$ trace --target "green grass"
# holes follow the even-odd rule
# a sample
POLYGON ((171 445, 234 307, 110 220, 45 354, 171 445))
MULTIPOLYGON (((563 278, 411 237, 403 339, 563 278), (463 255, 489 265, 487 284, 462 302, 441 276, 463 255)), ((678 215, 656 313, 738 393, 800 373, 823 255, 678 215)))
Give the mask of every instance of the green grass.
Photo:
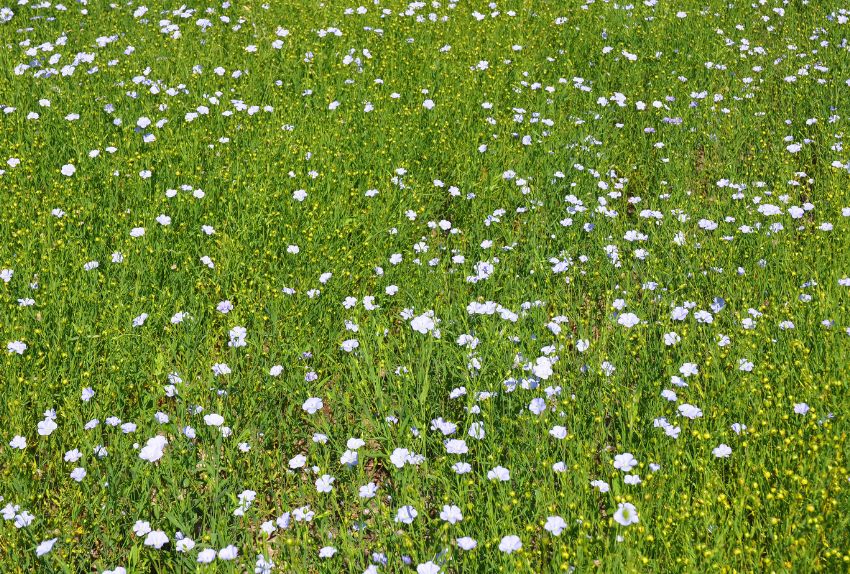
POLYGON ((482 572, 841 572, 850 568, 850 423, 850 153, 847 132, 850 102, 849 12, 834 1, 587 4, 553 1, 369 3, 326 2, 215 3, 149 3, 143 15, 136 4, 11 5, 14 16, 0 28, 0 269, 11 270, 0 283, 0 511, 0 572, 264 572, 258 554, 275 563, 269 572, 482 572), (159 550, 133 531, 139 520, 169 538, 159 550), (141 459, 141 448, 157 434, 168 440, 158 461, 141 459), (202 549, 238 548, 236 559, 198 563, 202 549), (418 333, 410 323, 430 310, 439 332, 418 333), (635 507, 639 522, 622 526, 614 516, 624 502, 635 507), (361 438, 356 465, 340 463, 350 438, 361 438), (440 518, 444 505, 458 506, 463 520, 453 524, 440 518), (54 408, 56 430, 41 436, 37 425, 54 408), (506 536, 519 536, 523 548, 510 554, 500 549, 506 536), (464 439, 468 453, 448 454, 447 439, 464 439), (683 403, 698 406, 703 416, 691 420, 677 411, 683 403), (229 331, 244 326, 246 346, 231 346, 229 331), (431 425, 438 417, 457 425, 450 437, 431 425), (395 519, 407 504, 419 514, 409 525, 395 519), (242 515, 233 515, 245 490, 256 494, 242 515), (397 448, 422 456, 399 469, 397 448), (624 452, 638 463, 628 472, 613 465, 624 452), (508 482, 487 479, 497 465, 510 470, 508 482), (554 516, 567 525, 557 535, 543 527, 554 516), (312 521, 295 521, 294 510, 310 505, 312 521), (178 553, 178 532, 194 541, 194 548, 178 553), (330 492, 316 491, 322 474, 335 478, 330 492), (323 402, 313 415, 301 407, 311 396, 323 402), (373 499, 358 496, 368 482, 379 486, 373 499), (36 546, 56 538, 52 551, 38 557, 36 546), (619 322, 628 312, 641 321, 630 329, 619 322), (204 420, 218 413, 229 433, 204 420), (681 322, 670 316, 676 306, 690 309, 681 322), (534 399, 547 399, 540 415, 529 409, 534 399), (223 362, 231 373, 216 377, 212 366, 223 362), (476 549, 461 549, 460 537, 474 538, 476 549), (712 453, 722 443, 732 448, 728 458, 712 453), (689 362, 699 371, 685 378, 679 369, 689 362), (297 454, 307 457, 303 468, 289 468, 297 454))

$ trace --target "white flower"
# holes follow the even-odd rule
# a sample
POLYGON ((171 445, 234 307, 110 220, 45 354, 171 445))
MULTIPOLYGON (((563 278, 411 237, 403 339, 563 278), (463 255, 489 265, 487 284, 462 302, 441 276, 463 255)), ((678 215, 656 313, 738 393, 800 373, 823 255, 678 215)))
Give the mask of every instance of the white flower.
POLYGON ((408 449, 402 448, 395 448, 390 457, 390 461, 398 468, 403 468, 405 464, 406 464, 411 453, 408 449))
POLYGON ((553 374, 552 363, 548 357, 543 356, 537 358, 532 368, 534 375, 542 380, 546 380, 553 374))
POLYGON ((546 408, 546 401, 542 398, 538 397, 533 399, 530 403, 528 408, 533 414, 538 415, 542 414, 546 408))
POLYGON ((720 445, 713 449, 712 452, 713 455, 718 458, 727 458, 732 454, 732 449, 728 445, 724 444, 720 444, 720 445))
POLYGON ((508 469, 501 466, 497 466, 488 471, 487 478, 490 480, 495 480, 505 482, 510 480, 510 472, 508 469))
POLYGON ((65 177, 70 177, 74 175, 76 171, 76 167, 72 164, 66 164, 62 166, 61 171, 62 175, 67 176, 65 177))
POLYGON ((317 492, 322 493, 330 493, 333 489, 333 483, 335 480, 335 478, 329 475, 325 474, 316 480, 315 484, 317 492))
POLYGON ((246 346, 245 338, 247 335, 247 328, 240 326, 236 326, 229 331, 230 341, 228 342, 228 346, 236 348, 246 346))
POLYGON ((418 513, 413 506, 406 505, 398 509, 394 522, 406 524, 411 524, 418 515, 418 513))
POLYGON ((445 521, 451 523, 449 524, 454 524, 461 521, 463 518, 461 510, 458 506, 454 505, 443 505, 442 510, 440 514, 440 518, 445 521))
POLYGON ((229 366, 225 363, 215 363, 211 368, 215 376, 219 376, 226 375, 230 374, 232 372, 229 366))
POLYGON ((376 494, 378 488, 376 484, 372 483, 368 483, 359 488, 359 498, 369 499, 373 498, 376 494))
POLYGON ((233 560, 238 556, 238 550, 236 546, 232 545, 228 545, 228 546, 219 550, 218 555, 218 559, 226 561, 233 560))
POLYGON ((27 346, 24 342, 20 341, 12 341, 7 344, 7 350, 10 354, 15 353, 21 355, 27 350, 27 346))
POLYGON ((140 458, 149 462, 154 462, 162 458, 164 448, 168 443, 167 439, 162 436, 158 435, 149 439, 146 444, 141 450, 139 454, 140 458))
POLYGON ((410 324, 413 329, 414 330, 422 334, 427 334, 435 328, 435 322, 433 318, 433 313, 429 314, 427 313, 413 318, 410 324))
POLYGON ((263 554, 258 554, 254 570, 254 574, 271 574, 275 564, 270 558, 266 558, 263 554))
POLYGON ((40 436, 48 436, 57 428, 57 424, 50 418, 46 418, 38 423, 37 427, 37 431, 40 436))
POLYGON ((50 552, 55 544, 58 540, 58 538, 54 538, 47 540, 43 541, 37 546, 36 551, 36 556, 40 557, 50 552))
POLYGON ((683 416, 690 419, 695 419, 704 416, 701 410, 693 405, 691 405, 686 403, 679 406, 678 409, 679 413, 683 416))
POLYGON ((624 472, 629 472, 638 464, 637 461, 631 453, 623 453, 615 456, 614 465, 615 468, 624 472))
POLYGON ((619 503, 616 511, 614 515, 614 519, 619 525, 626 526, 640 522, 638 516, 635 506, 630 503, 619 503))
POLYGON ((143 536, 150 532, 151 528, 149 522, 139 520, 134 524, 133 529, 135 535, 139 537, 143 536))
POLYGON ((447 454, 465 454, 468 452, 468 448, 464 440, 460 439, 450 439, 445 442, 445 446, 447 454))
POLYGON ((672 346, 676 344, 681 341, 681 337, 675 332, 669 332, 664 335, 664 342, 666 346, 672 346))
POLYGON ((555 536, 560 536, 562 532, 566 527, 566 523, 562 517, 558 516, 549 516, 543 528, 548 531, 555 536))
POLYGON ((308 398, 303 404, 301 408, 309 414, 313 414, 323 408, 323 401, 319 398, 312 397, 308 398))
POLYGON ((221 426, 224 422, 224 418, 220 415, 216 413, 211 413, 203 417, 205 423, 209 426, 221 426))
POLYGON ((514 535, 509 535, 502 538, 499 544, 499 551, 509 554, 519 550, 522 548, 522 541, 518 536, 514 535))
POLYGON ((693 363, 685 363, 679 368, 680 374, 685 377, 694 376, 698 374, 698 366, 693 363))
POLYGON ((348 449, 357 450, 365 445, 365 441, 359 438, 352 437, 347 440, 346 446, 348 449))
POLYGON ((484 423, 480 421, 476 421, 471 424, 467 435, 478 440, 482 440, 486 434, 485 430, 484 423))
POLYGON ((144 542, 145 546, 153 547, 157 549, 161 549, 161 548, 170 541, 168 537, 163 531, 155 530, 148 533, 146 538, 144 542))
POLYGON ((19 435, 15 435, 8 445, 14 449, 24 450, 27 445, 25 437, 19 435))
POLYGON ((197 561, 199 563, 206 564, 210 563, 215 559, 217 554, 215 550, 208 548, 198 553, 197 561))
POLYGON ((34 520, 36 516, 25 510, 17 514, 18 506, 9 505, 5 508, 11 508, 11 512, 12 516, 6 517, 5 513, 4 516, 7 520, 14 518, 14 526, 19 529, 28 527, 34 520))
POLYGON ((639 318, 635 314, 631 313, 626 313, 621 315, 618 319, 618 324, 630 328, 634 326, 640 322, 639 318))
POLYGON ((589 483, 601 493, 606 493, 610 491, 610 486, 607 482, 600 480, 594 480, 589 483))

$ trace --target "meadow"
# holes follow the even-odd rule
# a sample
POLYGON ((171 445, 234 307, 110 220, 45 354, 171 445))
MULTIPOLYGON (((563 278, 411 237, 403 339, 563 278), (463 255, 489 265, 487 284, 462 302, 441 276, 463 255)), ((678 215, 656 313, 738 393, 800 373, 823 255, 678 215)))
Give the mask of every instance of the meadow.
POLYGON ((850 568, 850 4, 836 0, 645 0, 361 1, 11 1, 0 13, 0 573, 163 572, 239 573, 848 572, 850 568))

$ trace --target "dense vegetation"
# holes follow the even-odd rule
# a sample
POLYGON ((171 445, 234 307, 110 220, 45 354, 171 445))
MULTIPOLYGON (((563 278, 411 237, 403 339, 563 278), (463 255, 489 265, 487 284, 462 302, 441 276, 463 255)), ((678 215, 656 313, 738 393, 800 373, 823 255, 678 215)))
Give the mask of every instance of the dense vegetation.
POLYGON ((0 569, 4 572, 419 572, 840 572, 850 568, 848 441, 850 397, 850 10, 837 1, 636 2, 543 0, 396 2, 106 2, 22 0, 0 11, 0 395, 0 569))

